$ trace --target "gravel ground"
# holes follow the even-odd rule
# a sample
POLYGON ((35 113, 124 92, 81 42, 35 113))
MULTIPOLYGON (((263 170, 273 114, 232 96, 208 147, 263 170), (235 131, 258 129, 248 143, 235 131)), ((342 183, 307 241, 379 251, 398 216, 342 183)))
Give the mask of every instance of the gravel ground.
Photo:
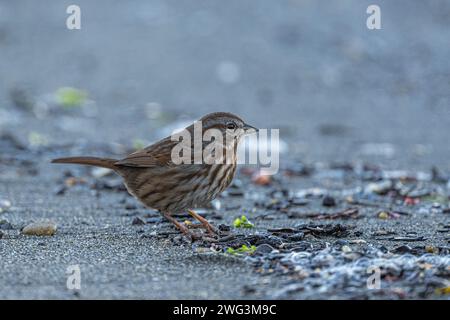
MULTIPOLYGON (((54 152, 46 150, 39 159, 31 157, 37 164, 30 173, 23 173, 29 165, 5 165, 2 157, 0 195, 12 203, 1 215, 2 240, 0 238, 2 298, 113 298, 228 299, 245 298, 439 298, 434 289, 444 289, 448 275, 449 239, 448 197, 440 206, 424 200, 420 205, 406 205, 401 201, 392 202, 389 196, 377 197, 374 202, 349 203, 343 199, 348 187, 337 187, 342 181, 322 178, 325 168, 310 176, 286 178, 284 169, 268 187, 252 184, 244 169, 236 180, 243 186, 233 188, 219 199, 220 209, 208 208, 202 213, 217 225, 233 225, 233 220, 244 213, 256 227, 246 230, 232 228, 233 233, 243 236, 232 241, 214 245, 202 243, 190 243, 181 236, 155 212, 144 208, 126 193, 114 177, 92 178, 93 171, 81 168, 68 171, 61 168, 51 168, 47 160, 54 152), (372 291, 365 288, 366 275, 357 281, 358 292, 352 291, 353 285, 339 289, 331 278, 323 278, 322 287, 291 290, 289 285, 308 284, 298 280, 299 271, 291 272, 272 264, 298 251, 318 254, 328 247, 337 249, 336 262, 349 250, 358 256, 347 258, 347 267, 353 266, 352 260, 369 257, 361 251, 363 247, 376 248, 398 254, 387 258, 409 259, 413 257, 434 256, 432 264, 445 263, 448 270, 435 274, 434 267, 428 270, 434 278, 423 285, 421 279, 404 283, 387 279, 389 286, 381 291, 372 291), (352 231, 348 234, 308 235, 292 241, 287 238, 271 236, 267 231, 277 235, 277 228, 293 228, 314 223, 340 225, 352 231), (20 230, 31 222, 50 220, 58 225, 56 235, 44 237, 24 235, 20 230), (247 243, 256 245, 257 251, 262 250, 262 244, 271 245, 269 252, 240 256, 224 253, 228 247, 238 248, 247 243), (72 265, 79 265, 82 277, 82 290, 68 290, 66 269, 72 265), (324 207, 321 194, 301 196, 312 186, 336 195, 336 206, 324 207), (356 216, 330 218, 331 214, 339 214, 350 208, 359 208, 356 216), (295 197, 278 195, 283 189, 296 193, 295 197), (384 210, 392 213, 392 217, 381 219, 379 214, 384 210), (286 198, 297 199, 297 205, 287 205, 286 198), (272 257, 277 248, 286 255, 272 257), (255 234, 261 238, 259 243, 250 240, 255 234), (285 245, 279 246, 277 241, 283 241, 285 245)), ((15 160, 27 158, 32 151, 19 152, 15 160)), ((399 269, 406 273, 409 269, 403 266, 399 269)), ((308 267, 317 269, 312 262, 308 267)))
POLYGON ((314 257, 327 244, 339 251, 329 253, 338 260, 345 240, 353 252, 360 250, 355 240, 362 240, 376 248, 383 246, 390 252, 404 246, 417 259, 431 250, 440 262, 448 262, 448 199, 442 198, 448 191, 450 149, 448 145, 450 68, 448 60, 450 45, 450 4, 446 1, 378 1, 382 11, 382 30, 370 31, 365 27, 366 9, 371 1, 257 1, 200 2, 194 1, 77 2, 82 9, 82 30, 70 31, 65 28, 66 8, 71 1, 0 1, 0 199, 12 202, 0 215, 11 227, 0 223, 0 298, 171 298, 176 299, 295 298, 442 298, 435 290, 441 289, 449 275, 417 260, 412 263, 428 270, 423 277, 405 279, 397 273, 383 275, 389 286, 378 293, 365 291, 363 284, 336 286, 321 273, 324 288, 308 282, 313 271, 302 265, 309 276, 278 265, 287 254, 282 247, 272 266, 265 260, 270 254, 245 257, 205 251, 205 245, 190 245, 173 233, 174 229, 162 221, 133 225, 134 219, 157 219, 125 193, 111 176, 94 179, 90 169, 49 165, 51 157, 80 154, 122 157, 131 147, 155 141, 180 125, 215 110, 235 112, 260 128, 279 128, 286 147, 280 157, 283 168, 269 187, 254 185, 244 169, 239 175, 245 197, 226 196, 213 223, 229 225, 244 212, 257 227, 235 233, 268 235, 271 228, 297 228, 300 224, 320 223, 355 227, 346 237, 306 235, 302 241, 315 246, 309 251, 314 257), (432 199, 421 197, 419 204, 409 206, 403 196, 389 194, 368 199, 379 201, 377 206, 359 205, 359 218, 318 219, 300 216, 304 213, 335 213, 356 206, 346 201, 344 190, 377 182, 350 175, 362 163, 376 165, 382 173, 398 169, 429 174, 434 165, 442 172, 443 179, 417 179, 411 184, 433 190, 432 199), (287 190, 296 197, 308 187, 335 192, 336 207, 322 207, 323 194, 305 197, 308 203, 297 208, 271 209, 272 193, 287 190), (81 107, 67 108, 53 94, 66 85, 87 91, 88 97, 81 107), (59 226, 54 237, 25 236, 19 231, 24 225, 49 218, 59 226), (80 264, 83 289, 76 291, 66 289, 67 266, 80 264), (382 240, 372 235, 381 229, 395 231, 394 237, 413 236, 425 238, 417 241, 382 240), (286 170, 310 164, 316 173, 286 177, 286 170), (378 218, 379 210, 407 210, 409 215, 385 219, 378 218), (351 169, 335 168, 332 164, 351 165, 351 169), (438 200, 440 207, 431 207, 438 200))

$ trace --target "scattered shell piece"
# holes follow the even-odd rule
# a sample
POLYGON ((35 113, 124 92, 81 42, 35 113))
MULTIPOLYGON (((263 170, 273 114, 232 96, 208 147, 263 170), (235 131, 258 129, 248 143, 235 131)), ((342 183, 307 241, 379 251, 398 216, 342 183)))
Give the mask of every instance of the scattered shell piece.
POLYGON ((386 194, 392 187, 392 181, 390 180, 383 180, 383 181, 375 183, 371 183, 366 186, 365 191, 367 193, 374 193, 382 195, 382 194, 386 194))

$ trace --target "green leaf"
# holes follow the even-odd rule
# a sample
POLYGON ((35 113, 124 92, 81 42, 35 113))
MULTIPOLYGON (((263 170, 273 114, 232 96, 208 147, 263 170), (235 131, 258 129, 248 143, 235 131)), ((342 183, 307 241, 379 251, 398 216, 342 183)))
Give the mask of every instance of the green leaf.
POLYGON ((58 104, 65 108, 78 107, 84 104, 87 98, 87 93, 84 91, 75 88, 69 87, 62 87, 57 90, 55 96, 56 94, 56 99, 58 104))
POLYGON ((252 245, 251 247, 245 246, 247 245, 243 245, 239 248, 235 249, 231 248, 232 247, 227 248, 226 253, 234 255, 252 254, 255 252, 256 248, 256 246, 252 245))
POLYGON ((236 228, 253 228, 254 226, 247 218, 245 215, 243 215, 239 218, 236 218, 233 223, 233 226, 236 228))

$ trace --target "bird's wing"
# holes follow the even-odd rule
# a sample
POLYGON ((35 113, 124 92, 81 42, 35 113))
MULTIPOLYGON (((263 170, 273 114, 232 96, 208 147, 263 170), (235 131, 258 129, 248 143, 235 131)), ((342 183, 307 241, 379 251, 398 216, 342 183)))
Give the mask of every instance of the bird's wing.
POLYGON ((166 166, 172 166, 171 153, 172 149, 177 142, 175 141, 171 141, 170 138, 166 138, 158 142, 141 150, 139 150, 129 155, 123 159, 114 164, 120 166, 137 167, 143 167, 166 166))

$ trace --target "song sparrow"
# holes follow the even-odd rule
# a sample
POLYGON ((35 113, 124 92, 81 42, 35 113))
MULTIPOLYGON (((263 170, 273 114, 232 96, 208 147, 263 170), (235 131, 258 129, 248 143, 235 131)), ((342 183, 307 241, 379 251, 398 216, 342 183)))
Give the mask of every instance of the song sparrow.
MULTIPOLYGON (((239 117, 230 113, 219 112, 209 114, 200 119, 196 125, 200 124, 203 133, 210 129, 214 129, 222 135, 223 139, 214 139, 218 148, 213 152, 224 155, 221 160, 219 156, 214 163, 205 163, 204 158, 200 158, 200 162, 179 163, 173 159, 174 155, 173 150, 180 142, 170 136, 163 139, 141 150, 135 152, 120 160, 106 158, 86 157, 74 157, 54 159, 52 163, 66 163, 97 166, 111 169, 123 177, 127 190, 146 206, 157 210, 180 230, 193 239, 199 238, 195 233, 191 232, 187 226, 177 221, 171 214, 187 210, 190 215, 201 223, 198 225, 203 227, 212 235, 217 235, 217 229, 204 218, 197 214, 191 209, 207 204, 230 185, 236 170, 236 152, 238 143, 241 137, 250 131, 257 131, 257 129, 247 124, 239 117)), ((195 149, 203 153, 208 147, 201 136, 200 149, 196 149, 195 143, 195 131, 197 127, 193 124, 184 130, 194 137, 187 145, 192 151, 189 156, 196 155, 195 149)))

